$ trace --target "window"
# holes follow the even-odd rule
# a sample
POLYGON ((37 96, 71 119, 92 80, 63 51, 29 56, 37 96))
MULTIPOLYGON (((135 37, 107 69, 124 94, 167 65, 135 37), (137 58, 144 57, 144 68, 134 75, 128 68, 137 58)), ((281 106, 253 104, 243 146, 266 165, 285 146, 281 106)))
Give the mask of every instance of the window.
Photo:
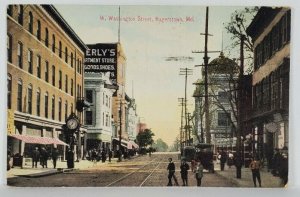
POLYGON ((18 87, 17 102, 17 110, 21 112, 22 112, 22 90, 23 86, 22 81, 20 78, 18 81, 18 87))
POLYGON ((103 91, 103 106, 105 103, 105 95, 103 91))
POLYGON ((108 106, 108 95, 106 95, 106 106, 108 106))
POLYGON ((28 72, 32 74, 33 72, 32 57, 33 55, 31 50, 29 48, 28 53, 28 72))
POLYGON ((52 69, 52 85, 55 86, 55 67, 53 64, 52 69))
POLYGON ((7 56, 8 54, 7 58, 8 62, 12 62, 12 36, 8 34, 7 37, 7 56))
POLYGON ((223 103, 224 102, 228 102, 229 100, 229 93, 224 91, 220 91, 222 92, 218 92, 218 98, 219 102, 223 103))
POLYGON ((77 83, 77 97, 80 97, 79 90, 79 85, 77 83))
POLYGON ((55 40, 55 36, 53 33, 52 38, 52 52, 55 53, 56 44, 55 40))
POLYGON ((49 82, 49 62, 47 61, 45 61, 45 81, 48 82, 49 82))
POLYGON ((65 62, 68 63, 68 49, 69 48, 65 47, 65 62))
POLYGON ((23 44, 20 42, 18 42, 17 56, 18 60, 18 66, 19 68, 23 68, 23 44))
POLYGON ((70 110, 71 113, 73 113, 73 103, 71 103, 70 110))
POLYGON ((104 113, 103 111, 102 118, 102 124, 104 127, 105 122, 105 118, 104 113))
POLYGON ((86 99, 89 103, 93 103, 93 90, 86 90, 86 95, 85 93, 86 99))
POLYGON ((105 125, 106 126, 108 126, 109 118, 108 114, 106 114, 105 125))
POLYGON ((38 54, 37 59, 37 77, 40 78, 41 78, 41 58, 38 54))
POLYGON ((12 16, 12 12, 13 6, 12 5, 8 5, 7 8, 7 14, 10 16, 12 16))
POLYGON ((45 44, 48 48, 49 44, 49 35, 48 28, 46 28, 45 31, 45 44))
POLYGON ((8 109, 11 109, 11 101, 12 91, 11 93, 12 89, 12 78, 10 74, 8 74, 7 79, 7 105, 8 109))
POLYGON ((32 114, 32 86, 33 85, 29 84, 27 92, 27 99, 28 97, 27 102, 27 113, 32 114))
POLYGON ((71 51, 71 66, 73 69, 73 53, 71 51))
POLYGON ((29 21, 28 26, 28 30, 32 35, 33 31, 33 17, 32 12, 29 12, 29 19, 28 23, 29 21))
POLYGON ((48 92, 46 92, 45 95, 45 118, 48 118, 48 92))
POLYGON ((62 55, 62 44, 60 40, 59 42, 59 56, 61 59, 62 55))
POLYGON ((65 92, 68 93, 68 75, 65 75, 65 92))
POLYGON ((59 89, 62 89, 62 72, 63 71, 59 70, 59 89))
POLYGON ((53 94, 52 99, 52 120, 56 119, 55 118, 55 98, 53 94))
POLYGON ((68 116, 68 103, 69 102, 65 101, 65 122, 67 120, 68 116))
POLYGON ((279 76, 278 75, 278 71, 276 71, 272 73, 270 77, 271 77, 271 108, 275 110, 278 105, 279 94, 278 83, 279 85, 278 80, 279 76))
POLYGON ((58 107, 59 115, 58 113, 59 117, 59 121, 63 120, 62 119, 62 101, 60 97, 59 99, 58 107))
POLYGON ((78 74, 80 69, 79 68, 79 59, 77 59, 77 72, 78 74))
POLYGON ((36 115, 39 116, 40 116, 40 103, 41 93, 39 88, 38 87, 36 94, 36 115))
POLYGON ((73 85, 74 87, 73 83, 73 79, 71 79, 71 96, 73 96, 73 85))
POLYGON ((41 40, 41 24, 40 20, 37 20, 37 31, 36 35, 38 40, 41 40))
POLYGON ((228 126, 230 125, 230 121, 226 113, 222 112, 218 112, 218 126, 228 126))
POLYGON ((23 5, 19 5, 18 8, 18 23, 21 25, 23 25, 23 5))
POLYGON ((85 120, 85 124, 88 125, 92 125, 93 123, 92 111, 85 111, 86 115, 85 120))

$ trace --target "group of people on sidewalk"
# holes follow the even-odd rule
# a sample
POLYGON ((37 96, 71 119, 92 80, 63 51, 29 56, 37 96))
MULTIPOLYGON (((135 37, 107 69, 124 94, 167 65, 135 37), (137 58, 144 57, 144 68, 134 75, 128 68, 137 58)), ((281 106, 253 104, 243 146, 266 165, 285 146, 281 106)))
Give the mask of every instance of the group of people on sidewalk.
POLYGON ((39 161, 40 163, 40 165, 44 168, 48 168, 48 166, 47 162, 49 158, 50 155, 53 162, 53 168, 57 168, 56 167, 57 160, 59 156, 59 152, 58 152, 57 148, 53 148, 51 154, 47 151, 45 147, 41 147, 40 151, 38 147, 35 147, 33 151, 32 152, 31 159, 32 157, 32 168, 37 168, 38 164, 39 161))
MULTIPOLYGON (((168 172, 168 185, 166 186, 171 186, 173 185, 172 180, 173 179, 176 186, 179 186, 178 181, 175 175, 175 165, 171 158, 169 158, 169 163, 167 168, 168 172)), ((181 162, 180 169, 181 177, 183 184, 183 186, 188 186, 188 171, 190 168, 188 164, 184 158, 181 162)), ((195 173, 195 178, 197 181, 197 186, 201 186, 201 183, 203 175, 203 170, 204 168, 200 161, 198 161, 195 165, 196 167, 193 166, 192 171, 193 172, 195 173)))

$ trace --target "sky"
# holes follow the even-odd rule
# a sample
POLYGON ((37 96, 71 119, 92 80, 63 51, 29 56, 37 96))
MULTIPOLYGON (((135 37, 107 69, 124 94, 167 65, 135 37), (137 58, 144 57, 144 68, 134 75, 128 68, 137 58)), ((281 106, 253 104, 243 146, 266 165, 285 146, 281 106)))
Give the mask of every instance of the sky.
MULTIPOLYGON (((192 95, 195 88, 193 84, 197 79, 201 77, 200 68, 195 66, 203 63, 203 54, 199 53, 191 53, 196 50, 204 51, 204 36, 199 34, 205 32, 205 11, 206 7, 196 6, 147 6, 120 6, 120 13, 121 18, 120 29, 120 41, 127 58, 126 79, 126 91, 127 95, 136 99, 138 116, 141 117, 141 122, 145 122, 150 129, 155 133, 155 139, 160 138, 170 146, 179 135, 181 108, 177 99, 184 97, 184 76, 179 75, 180 68, 188 68, 193 69, 193 74, 188 77, 187 89, 188 111, 192 114, 194 107, 194 99, 192 95), (192 57, 192 61, 183 60, 179 61, 166 61, 166 57, 184 57, 192 57), (163 18, 174 18, 164 22, 163 18)), ((117 20, 111 20, 111 17, 118 17, 119 10, 119 6, 89 5, 55 5, 56 8, 85 44, 118 42, 118 30, 119 24, 117 20)), ((230 36, 226 32, 223 25, 230 21, 230 16, 234 11, 243 9, 243 7, 222 7, 209 7, 209 33, 213 35, 209 37, 208 44, 208 50, 222 50, 222 39, 225 57, 230 43, 230 36)), ((219 56, 219 53, 210 53, 209 55, 211 60, 219 56)), ((232 56, 229 58, 236 58, 235 53, 231 51, 232 56)))

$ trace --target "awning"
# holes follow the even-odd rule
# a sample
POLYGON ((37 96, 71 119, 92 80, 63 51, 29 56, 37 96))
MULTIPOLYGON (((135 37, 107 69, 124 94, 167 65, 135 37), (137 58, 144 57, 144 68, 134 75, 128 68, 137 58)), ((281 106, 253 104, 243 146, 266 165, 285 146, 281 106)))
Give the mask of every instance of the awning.
POLYGON ((7 136, 13 137, 22 141, 26 143, 35 144, 51 144, 62 145, 69 146, 66 143, 56 138, 43 137, 33 136, 23 135, 15 134, 11 134, 7 136))
POLYGON ((131 143, 134 149, 135 148, 139 148, 139 144, 138 146, 134 141, 129 141, 129 143, 131 143))
MULTIPOLYGON (((123 140, 121 140, 121 146, 122 146, 128 149, 132 149, 132 145, 129 141, 123 140)), ((113 140, 115 140, 119 142, 119 139, 117 138, 113 138, 113 140)))

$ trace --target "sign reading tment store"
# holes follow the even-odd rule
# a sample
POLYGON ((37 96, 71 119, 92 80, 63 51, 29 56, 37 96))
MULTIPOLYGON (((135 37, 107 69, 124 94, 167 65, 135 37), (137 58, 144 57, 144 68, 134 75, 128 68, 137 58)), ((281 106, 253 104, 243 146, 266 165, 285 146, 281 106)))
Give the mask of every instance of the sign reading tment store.
POLYGON ((85 72, 90 73, 88 72, 97 73, 104 72, 102 73, 110 72, 110 78, 112 82, 112 84, 117 84, 117 44, 115 43, 101 43, 97 44, 87 45, 89 49, 86 50, 85 57, 84 68, 85 72))

